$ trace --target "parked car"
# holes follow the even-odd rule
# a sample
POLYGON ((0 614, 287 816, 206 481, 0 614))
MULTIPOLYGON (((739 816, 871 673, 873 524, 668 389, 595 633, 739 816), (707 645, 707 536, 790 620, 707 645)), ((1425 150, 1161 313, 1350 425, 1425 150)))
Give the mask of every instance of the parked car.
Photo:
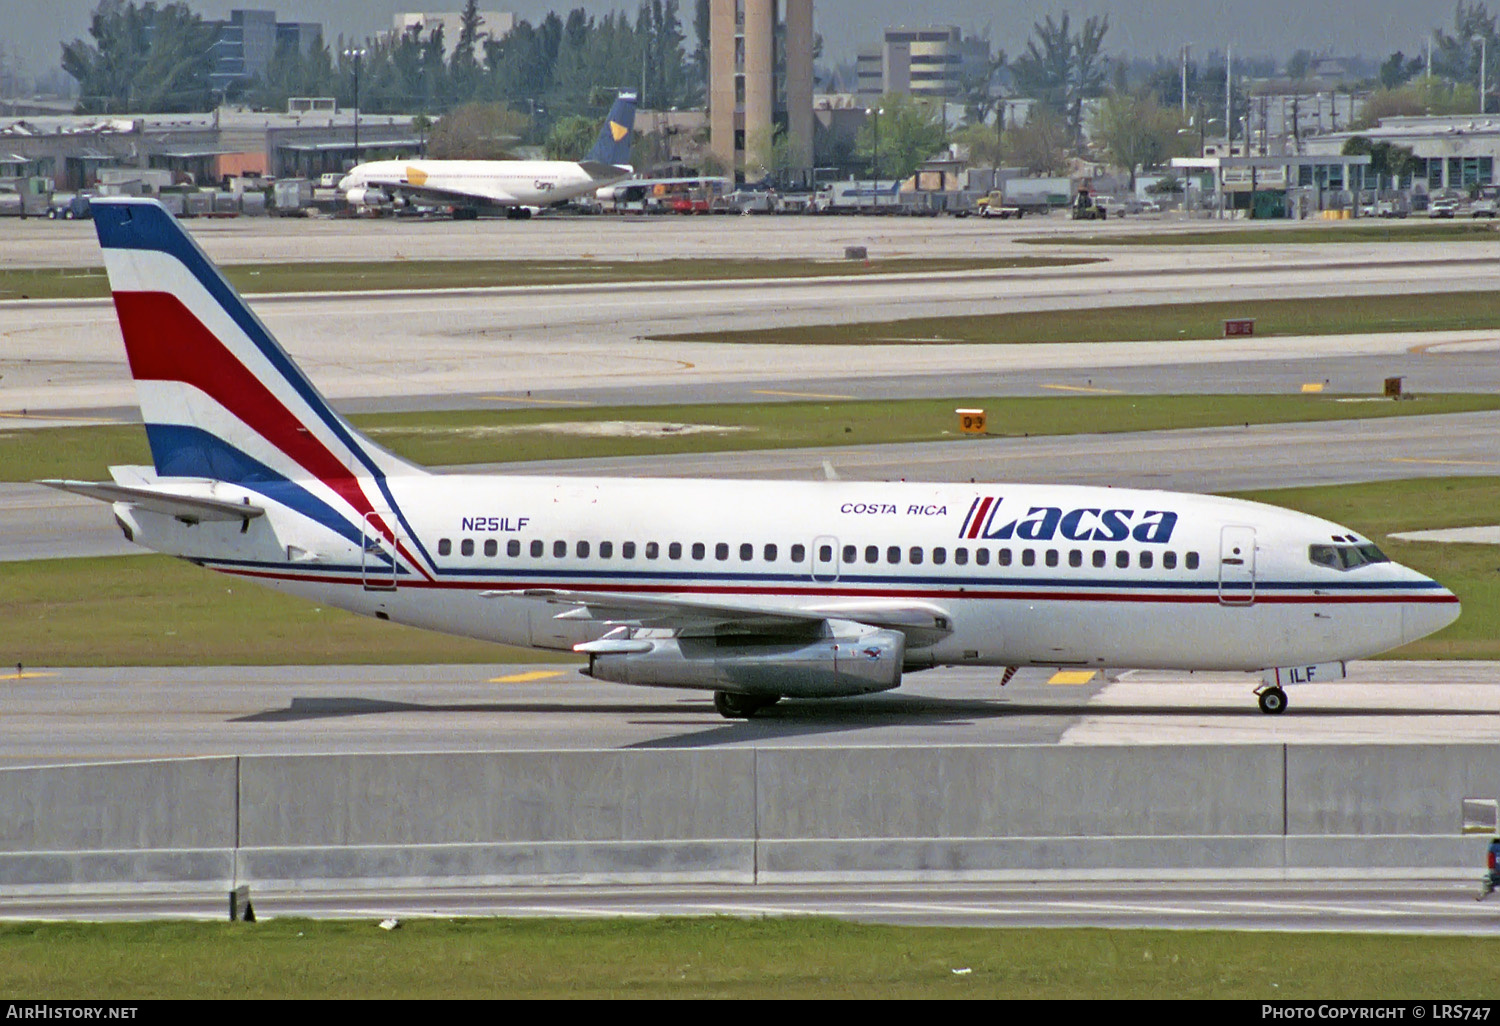
POLYGON ((1430 202, 1428 209, 1428 218, 1453 218, 1458 210, 1458 200, 1450 198, 1439 198, 1430 202))
POLYGON ((1403 204, 1393 200, 1384 200, 1376 204, 1376 216, 1383 218, 1404 218, 1408 216, 1408 210, 1403 204))
POLYGON ((1494 198, 1480 197, 1471 202, 1469 213, 1472 218, 1495 218, 1500 211, 1497 211, 1497 203, 1494 198))

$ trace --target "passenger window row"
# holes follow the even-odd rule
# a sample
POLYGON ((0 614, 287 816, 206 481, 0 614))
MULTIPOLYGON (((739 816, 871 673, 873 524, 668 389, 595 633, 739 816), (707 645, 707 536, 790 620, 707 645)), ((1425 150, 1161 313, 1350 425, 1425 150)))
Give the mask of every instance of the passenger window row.
MULTIPOLYGON (((990 548, 942 547, 863 546, 845 544, 839 554, 845 566, 877 563, 920 565, 929 559, 932 565, 952 564, 986 566, 991 564, 990 548)), ((1119 569, 1129 569, 1133 562, 1139 569, 1152 569, 1156 564, 1156 553, 1144 549, 1135 554, 1121 548, 1114 553, 1113 566, 1119 569)), ((1086 559, 1093 568, 1105 568, 1110 562, 1107 550, 1066 550, 1067 566, 1075 568, 1083 567, 1086 559)), ((595 549, 589 541, 577 541, 571 548, 575 558, 613 559, 617 556, 614 542, 600 541, 595 549)), ((756 559, 756 547, 746 542, 735 547, 722 542, 714 544, 712 554, 714 561, 729 561, 732 551, 741 563, 756 559)), ((505 556, 515 558, 525 552, 532 558, 543 558, 549 550, 547 543, 537 538, 524 545, 518 538, 506 541, 505 556)), ((1160 553, 1160 568, 1167 570, 1179 568, 1178 552, 1167 550, 1160 553)), ((1047 567, 1057 567, 1065 556, 1057 549, 1042 550, 1042 563, 1047 567)), ((706 543, 692 543, 687 550, 691 560, 702 561, 710 555, 706 543)), ((994 561, 997 566, 1011 566, 1014 560, 1011 548, 994 549, 994 561)), ((1019 549, 1019 565, 1029 567, 1037 565, 1038 549, 1019 549)), ((618 546, 618 558, 628 560, 637 558, 637 543, 625 541, 618 546)), ((568 542, 557 540, 549 546, 552 558, 567 558, 571 552, 568 542)), ((790 561, 796 565, 806 561, 806 547, 796 543, 787 550, 790 561)), ((815 554, 820 565, 834 561, 834 546, 822 543, 815 554)), ((647 561, 660 558, 661 548, 656 541, 641 545, 641 553, 647 561)), ((1201 564, 1198 552, 1190 551, 1183 555, 1181 563, 1186 570, 1197 570, 1201 564)), ((780 551, 775 543, 763 545, 760 555, 764 562, 776 562, 780 551)), ((666 557, 671 560, 683 559, 684 544, 673 542, 666 545, 666 557)), ((470 558, 476 552, 475 539, 460 539, 459 554, 470 558)), ((499 554, 499 543, 495 538, 483 541, 483 555, 494 558, 499 554)), ((438 542, 438 556, 452 555, 452 539, 443 538, 438 542)))

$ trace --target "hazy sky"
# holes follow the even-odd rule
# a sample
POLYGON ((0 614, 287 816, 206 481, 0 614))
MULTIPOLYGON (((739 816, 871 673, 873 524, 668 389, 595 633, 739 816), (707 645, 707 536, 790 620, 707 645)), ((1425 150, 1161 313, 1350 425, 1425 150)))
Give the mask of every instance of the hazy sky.
MULTIPOLYGON (((1145 57, 1161 54, 1175 56, 1185 42, 1201 52, 1231 43, 1237 52, 1283 57, 1300 48, 1349 55, 1384 56, 1397 48, 1414 54, 1433 27, 1451 28, 1453 5, 1446 0, 1427 5, 1398 0, 1254 0, 1206 4, 1199 0, 1085 0, 1011 0, 1002 4, 977 0, 815 0, 815 23, 827 42, 827 55, 836 60, 851 57, 858 47, 876 42, 887 25, 957 24, 967 32, 988 33, 992 43, 1013 55, 1023 50, 1033 22, 1046 15, 1070 11, 1076 21, 1090 14, 1109 14, 1111 26, 1106 41, 1107 51, 1145 57)), ((60 41, 87 35, 89 15, 98 0, 0 0, 0 46, 33 74, 57 66, 60 41)), ((331 42, 339 33, 359 37, 391 28, 392 12, 425 8, 408 0, 316 0, 250 3, 245 0, 188 0, 203 17, 221 17, 233 7, 274 9, 283 20, 321 21, 331 42)), ((481 0, 481 8, 513 11, 533 22, 550 10, 581 6, 595 14, 618 8, 635 12, 639 1, 577 0, 554 4, 542 0, 481 0)), ((685 28, 691 33, 692 0, 683 0, 685 28)), ((430 4, 437 10, 462 8, 461 0, 430 4)))

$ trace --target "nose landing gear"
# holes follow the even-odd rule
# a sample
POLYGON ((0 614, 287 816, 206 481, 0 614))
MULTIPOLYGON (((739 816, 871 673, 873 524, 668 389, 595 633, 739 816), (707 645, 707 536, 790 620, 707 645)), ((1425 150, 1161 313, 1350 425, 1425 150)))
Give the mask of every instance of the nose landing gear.
POLYGON ((1259 700, 1259 706, 1262 712, 1269 715, 1278 715, 1284 712, 1287 706, 1287 696, 1284 690, 1278 686, 1260 688, 1256 693, 1259 700))

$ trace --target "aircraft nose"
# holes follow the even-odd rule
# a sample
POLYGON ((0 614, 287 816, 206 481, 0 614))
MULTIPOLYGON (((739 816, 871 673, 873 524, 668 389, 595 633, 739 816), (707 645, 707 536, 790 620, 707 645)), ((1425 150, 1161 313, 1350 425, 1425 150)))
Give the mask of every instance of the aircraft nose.
POLYGON ((336 189, 342 192, 347 192, 357 184, 352 174, 347 174, 340 179, 336 189))
POLYGON ((1414 641, 1439 631, 1456 621, 1461 613, 1461 604, 1454 594, 1446 588, 1436 588, 1423 594, 1423 601, 1402 603, 1402 631, 1403 643, 1414 641))

